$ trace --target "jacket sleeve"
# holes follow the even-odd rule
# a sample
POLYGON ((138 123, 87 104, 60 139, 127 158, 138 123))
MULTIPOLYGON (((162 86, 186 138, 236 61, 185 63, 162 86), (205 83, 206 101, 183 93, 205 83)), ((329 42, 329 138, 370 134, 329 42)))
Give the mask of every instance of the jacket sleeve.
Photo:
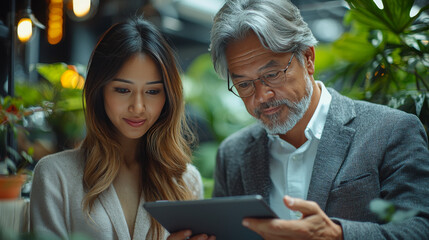
POLYGON ((61 184, 62 184, 62 180, 59 175, 56 168, 49 159, 41 159, 34 170, 32 188, 30 198, 30 231, 41 237, 47 237, 55 239, 55 237, 67 240, 68 236, 66 221, 64 215, 67 210, 65 208, 67 200, 63 191, 61 184))
POLYGON ((429 239, 429 154, 427 136, 421 123, 417 117, 407 113, 405 117, 401 117, 392 128, 390 136, 386 142, 384 159, 379 167, 380 189, 380 197, 385 200, 389 201, 400 208, 413 209, 420 211, 418 215, 399 222, 392 222, 383 224, 367 222, 360 222, 333 218, 343 227, 343 235, 345 240, 354 239, 429 239))
POLYGON ((220 146, 217 152, 215 169, 214 172, 214 187, 212 195, 214 197, 218 197, 229 196, 229 195, 226 184, 227 184, 226 176, 227 177, 225 165, 224 148, 224 143, 225 145, 224 141, 220 146))

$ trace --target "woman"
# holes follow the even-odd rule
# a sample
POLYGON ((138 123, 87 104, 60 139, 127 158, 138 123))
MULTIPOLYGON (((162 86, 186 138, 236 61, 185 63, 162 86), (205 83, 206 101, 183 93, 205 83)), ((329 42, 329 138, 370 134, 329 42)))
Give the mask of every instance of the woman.
MULTIPOLYGON (((184 103, 181 81, 171 49, 158 31, 149 23, 141 19, 134 19, 111 27, 101 38, 94 50, 89 63, 87 77, 84 87, 84 97, 87 133, 83 142, 79 148, 50 155, 40 160, 35 169, 31 197, 31 231, 40 234, 53 234, 65 240, 75 233, 82 233, 94 239, 164 239, 169 234, 142 207, 144 201, 167 200, 185 200, 203 198, 202 186, 200 173, 190 163, 191 159, 190 142, 193 138, 184 119, 184 103)), ((190 235, 190 231, 183 231, 172 235, 169 239, 184 239, 190 235)), ((204 239, 208 236, 196 236, 204 239)))

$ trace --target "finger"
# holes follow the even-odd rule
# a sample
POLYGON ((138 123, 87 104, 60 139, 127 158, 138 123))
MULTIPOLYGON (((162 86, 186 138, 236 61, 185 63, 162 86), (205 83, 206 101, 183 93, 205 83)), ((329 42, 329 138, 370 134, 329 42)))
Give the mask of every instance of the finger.
POLYGON ((192 232, 189 230, 183 230, 181 231, 180 231, 170 234, 168 238, 166 239, 169 240, 182 240, 186 239, 192 235, 192 232))
POLYGON ((313 215, 319 213, 321 210, 319 206, 316 202, 303 200, 298 198, 293 198, 289 196, 285 196, 283 199, 284 202, 287 207, 292 210, 301 212, 304 216, 313 215))
POLYGON ((294 220, 272 219, 266 219, 244 218, 242 224, 246 227, 255 232, 261 236, 266 240, 270 240, 283 239, 283 240, 290 239, 301 239, 308 238, 305 233, 308 233, 307 224, 301 220, 294 220))
POLYGON ((191 238, 188 239, 190 240, 208 240, 209 238, 207 234, 201 234, 194 236, 191 238))
POLYGON ((245 218, 242 223, 243 225, 244 226, 255 232, 260 235, 265 239, 269 237, 270 239, 274 239, 275 236, 282 236, 284 237, 290 235, 291 232, 289 228, 289 224, 295 221, 288 221, 280 219, 263 219, 249 218, 245 218))

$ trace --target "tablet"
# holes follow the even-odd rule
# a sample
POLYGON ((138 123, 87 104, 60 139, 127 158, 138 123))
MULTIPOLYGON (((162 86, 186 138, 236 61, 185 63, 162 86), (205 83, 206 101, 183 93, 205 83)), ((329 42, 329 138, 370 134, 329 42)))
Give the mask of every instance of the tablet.
POLYGON ((247 195, 245 196, 219 197, 210 199, 183 201, 166 201, 146 202, 143 206, 159 223, 171 233, 187 229, 192 230, 193 235, 204 233, 209 235, 215 235, 217 239, 221 240, 238 239, 243 239, 250 240, 263 239, 259 235, 252 231, 242 225, 242 219, 246 217, 261 218, 277 218, 277 216, 264 201, 261 195, 247 195))

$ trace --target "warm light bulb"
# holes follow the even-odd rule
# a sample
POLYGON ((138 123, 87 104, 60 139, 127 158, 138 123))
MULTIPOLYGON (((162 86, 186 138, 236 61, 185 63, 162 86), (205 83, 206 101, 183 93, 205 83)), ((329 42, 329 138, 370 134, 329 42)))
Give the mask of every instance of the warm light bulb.
POLYGON ((91 0, 73 0, 73 10, 74 14, 78 17, 83 17, 89 13, 91 5, 91 0))
POLYGON ((31 38, 32 34, 32 23, 31 19, 27 18, 23 18, 18 22, 17 31, 18 37, 21 42, 26 42, 31 38))
POLYGON ((61 76, 61 84, 63 88, 79 89, 83 89, 84 83, 85 80, 83 78, 79 73, 73 70, 69 69, 68 68, 61 76))

